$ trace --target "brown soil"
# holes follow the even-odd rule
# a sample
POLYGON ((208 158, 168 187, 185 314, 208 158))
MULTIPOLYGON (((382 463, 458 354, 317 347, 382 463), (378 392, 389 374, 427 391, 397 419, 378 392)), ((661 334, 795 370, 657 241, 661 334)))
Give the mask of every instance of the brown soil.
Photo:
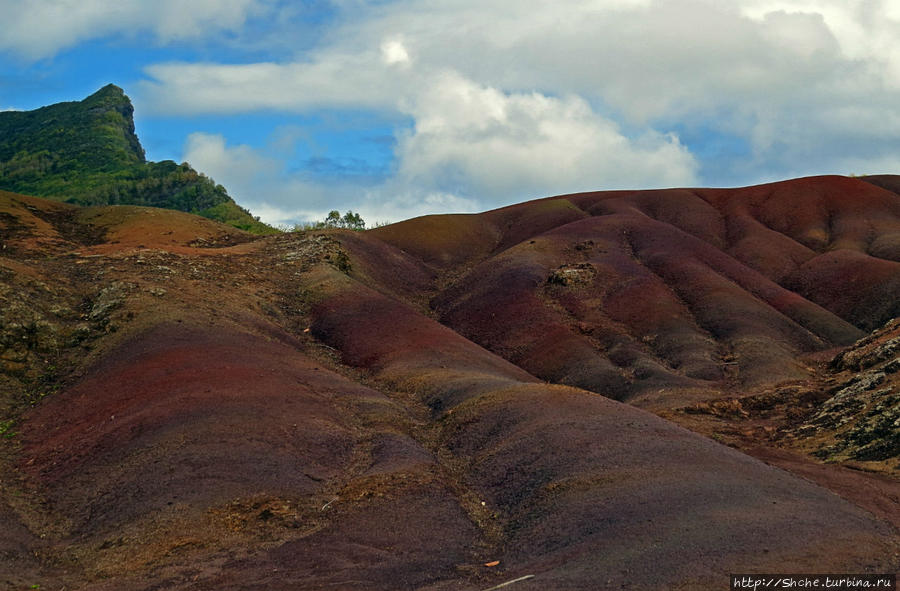
POLYGON ((898 313, 900 200, 889 182, 825 177, 743 189, 592 193, 546 199, 472 216, 430 216, 367 232, 288 234, 259 239, 187 214, 144 208, 81 208, 0 192, 0 475, 0 588, 90 589, 483 589, 519 578, 509 589, 718 588, 730 572, 896 572, 900 567, 897 461, 876 412, 892 413, 893 325, 832 357, 898 313))

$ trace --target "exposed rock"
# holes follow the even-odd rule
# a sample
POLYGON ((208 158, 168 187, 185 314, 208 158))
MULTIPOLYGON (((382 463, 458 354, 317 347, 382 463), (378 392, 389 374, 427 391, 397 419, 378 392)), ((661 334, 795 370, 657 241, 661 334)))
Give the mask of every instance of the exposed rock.
POLYGON ((88 318, 94 321, 101 321, 107 318, 111 312, 119 307, 124 303, 127 291, 133 288, 134 284, 117 281, 102 289, 94 300, 88 318))
POLYGON ((838 370, 849 370, 858 371, 888 360, 893 360, 900 356, 900 336, 882 340, 885 335, 889 335, 894 331, 900 329, 900 319, 894 319, 886 324, 883 328, 860 340, 850 348, 836 356, 832 363, 832 367, 838 370), (877 343, 870 347, 872 343, 877 343))
POLYGON ((832 389, 833 395, 823 402, 817 412, 793 431, 796 436, 819 441, 820 447, 813 453, 818 457, 832 461, 853 460, 875 462, 900 457, 900 381, 896 375, 900 365, 900 323, 895 319, 835 357, 831 365, 832 369, 842 372, 843 379, 832 389))
POLYGON ((547 280, 547 284, 553 284, 565 286, 583 285, 590 284, 593 280, 596 274, 594 266, 589 263, 576 263, 578 264, 563 265, 551 273, 547 280))
POLYGON ((287 237, 279 246, 289 247, 280 255, 284 262, 295 264, 299 264, 303 271, 313 265, 322 262, 328 263, 345 273, 349 273, 352 267, 350 260, 347 254, 342 248, 339 242, 329 235, 320 234, 311 236, 293 237, 287 237))

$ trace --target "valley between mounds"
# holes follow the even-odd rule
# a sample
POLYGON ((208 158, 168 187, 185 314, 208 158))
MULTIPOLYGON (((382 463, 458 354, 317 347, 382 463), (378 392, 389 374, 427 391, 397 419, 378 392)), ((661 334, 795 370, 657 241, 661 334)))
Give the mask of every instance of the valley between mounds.
POLYGON ((543 199, 476 215, 428 216, 365 232, 330 231, 258 237, 186 213, 129 206, 84 208, 0 191, 0 393, 3 412, 0 581, 9 588, 86 589, 482 589, 530 574, 514 589, 723 588, 729 572, 897 572, 900 568, 900 446, 898 374, 900 295, 900 198, 897 177, 820 177, 732 190, 711 189, 591 193, 543 199))

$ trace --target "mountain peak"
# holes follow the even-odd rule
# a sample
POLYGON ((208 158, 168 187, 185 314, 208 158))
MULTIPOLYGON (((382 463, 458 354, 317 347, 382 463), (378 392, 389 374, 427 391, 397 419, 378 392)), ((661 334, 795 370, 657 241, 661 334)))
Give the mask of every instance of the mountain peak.
POLYGON ((30 111, 0 113, 0 189, 84 205, 126 204, 145 205, 182 210, 226 222, 241 228, 264 232, 271 230, 237 205, 222 187, 185 164, 179 165, 172 161, 148 162, 135 130, 133 105, 123 89, 113 84, 108 84, 82 100, 58 103, 30 111))
POLYGON ((115 133, 117 140, 124 140, 125 145, 118 146, 126 157, 141 163, 146 162, 145 153, 135 132, 134 119, 133 120, 134 108, 129 98, 121 88, 113 84, 108 84, 78 103, 88 108, 86 115, 93 115, 93 122, 98 124, 115 133))
POLYGON ((32 160, 39 155, 45 160, 50 159, 61 173, 84 169, 106 171, 113 171, 123 166, 145 163, 144 151, 135 133, 133 117, 134 109, 130 100, 119 87, 109 84, 81 101, 58 103, 30 111, 0 113, 0 162, 12 160, 32 160))
POLYGON ((114 84, 111 83, 104 86, 91 95, 84 99, 82 102, 87 102, 98 99, 113 98, 121 99, 130 102, 123 89, 114 84))

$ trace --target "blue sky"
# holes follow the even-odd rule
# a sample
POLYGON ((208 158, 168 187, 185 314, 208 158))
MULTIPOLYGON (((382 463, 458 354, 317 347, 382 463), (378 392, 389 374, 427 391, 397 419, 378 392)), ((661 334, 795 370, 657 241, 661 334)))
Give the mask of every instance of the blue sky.
POLYGON ((123 87, 136 106, 136 127, 149 159, 187 161, 225 186, 237 201, 272 224, 319 219, 332 209, 359 211, 370 223, 433 213, 479 211, 533 198, 583 190, 677 186, 737 186, 812 174, 900 173, 900 4, 894 0, 541 0, 525 3, 506 0, 433 0, 280 2, 276 0, 118 0, 0 2, 6 23, 0 34, 0 109, 29 109, 64 100, 80 100, 110 82, 123 87))

